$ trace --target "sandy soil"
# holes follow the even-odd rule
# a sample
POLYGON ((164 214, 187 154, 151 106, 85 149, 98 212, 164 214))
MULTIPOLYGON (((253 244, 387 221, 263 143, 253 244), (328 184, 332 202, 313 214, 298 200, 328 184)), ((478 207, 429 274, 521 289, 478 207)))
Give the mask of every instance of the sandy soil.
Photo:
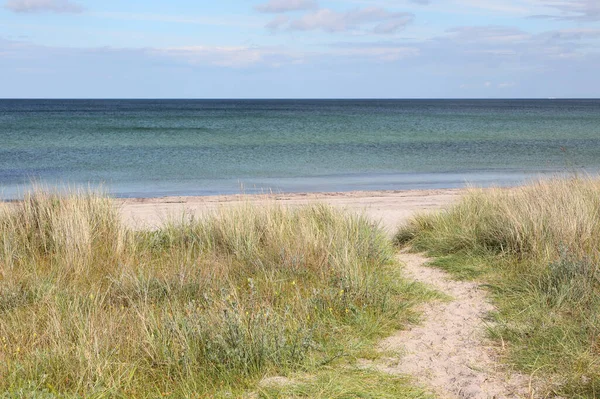
POLYGON ((400 353, 399 358, 385 358, 382 363, 372 364, 365 362, 364 366, 373 366, 378 370, 394 374, 412 375, 417 383, 431 390, 438 398, 449 399, 465 398, 474 399, 527 398, 537 397, 530 386, 529 378, 503 369, 495 359, 497 354, 485 337, 486 325, 485 316, 494 309, 489 302, 485 292, 474 282, 452 280, 446 272, 423 265, 428 260, 420 255, 403 253, 398 256, 405 266, 404 273, 408 278, 425 283, 453 298, 448 302, 428 304, 423 310, 423 323, 386 339, 380 344, 383 350, 400 353))
POLYGON ((317 201, 323 202, 355 212, 364 212, 374 220, 381 221, 388 232, 392 233, 400 223, 404 221, 417 212, 421 212, 441 209, 457 200, 462 191, 458 189, 382 191, 363 191, 339 193, 310 193, 290 194, 213 196, 199 197, 171 197, 140 199, 123 199, 115 200, 126 222, 130 225, 136 227, 155 227, 167 218, 182 215, 184 211, 188 213, 197 214, 212 210, 220 206, 231 206, 247 200, 257 202, 273 200, 282 204, 294 206, 317 201))

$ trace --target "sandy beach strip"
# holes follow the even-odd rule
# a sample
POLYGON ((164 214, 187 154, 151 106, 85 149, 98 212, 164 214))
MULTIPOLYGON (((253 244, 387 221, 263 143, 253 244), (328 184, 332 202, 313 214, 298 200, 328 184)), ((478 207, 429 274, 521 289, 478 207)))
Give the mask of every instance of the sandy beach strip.
POLYGON ((274 201, 283 205, 294 206, 306 204, 313 202, 321 202, 353 212, 363 212, 373 220, 380 221, 389 233, 393 233, 399 224, 405 221, 416 213, 442 209, 456 201, 465 189, 430 189, 428 190, 372 191, 337 192, 327 193, 300 193, 256 195, 191 196, 164 197, 158 198, 142 198, 114 199, 126 223, 131 227, 144 228, 156 227, 169 218, 181 217, 184 213, 198 215, 222 206, 235 206, 247 201, 255 203, 274 201))

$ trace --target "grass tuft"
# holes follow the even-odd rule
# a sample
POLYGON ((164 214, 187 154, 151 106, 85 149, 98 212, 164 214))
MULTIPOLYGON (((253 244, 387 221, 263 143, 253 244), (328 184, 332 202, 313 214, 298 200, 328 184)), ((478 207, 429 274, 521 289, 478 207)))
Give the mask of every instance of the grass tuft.
POLYGON ((300 398, 323 399, 353 399, 357 398, 372 399, 395 399, 399 398, 414 399, 430 399, 434 397, 421 390, 410 386, 410 381, 405 377, 391 375, 370 370, 349 368, 342 370, 323 370, 316 375, 304 380, 293 381, 289 383, 260 389, 257 397, 261 399, 285 399, 300 398))

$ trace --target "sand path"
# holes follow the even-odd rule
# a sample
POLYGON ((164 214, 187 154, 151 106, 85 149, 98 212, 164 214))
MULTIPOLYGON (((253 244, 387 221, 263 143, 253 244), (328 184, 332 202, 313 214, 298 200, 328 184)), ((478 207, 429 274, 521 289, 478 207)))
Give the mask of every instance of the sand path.
POLYGON ((494 349, 486 343, 485 335, 486 323, 484 319, 487 313, 494 309, 488 300, 486 294, 476 282, 453 281, 446 272, 423 265, 428 260, 420 255, 401 253, 399 258, 405 266, 404 272, 407 278, 425 283, 453 298, 448 302, 438 302, 426 305, 423 310, 423 323, 386 339, 380 344, 383 350, 401 353, 399 358, 385 358, 382 363, 370 364, 377 369, 389 373, 413 376, 416 382, 443 399, 468 398, 479 399, 498 398, 532 398, 529 378, 503 370, 494 358, 494 349))

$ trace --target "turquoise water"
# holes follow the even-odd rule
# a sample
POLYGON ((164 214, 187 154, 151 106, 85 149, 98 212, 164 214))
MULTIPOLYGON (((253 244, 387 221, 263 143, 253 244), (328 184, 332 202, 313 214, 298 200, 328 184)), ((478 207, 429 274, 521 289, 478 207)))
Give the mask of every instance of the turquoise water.
POLYGON ((468 183, 481 185, 518 183, 532 176, 574 171, 597 172, 600 168, 600 100, 0 100, 0 187, 4 198, 14 198, 33 180, 53 185, 81 185, 102 183, 116 196, 206 195, 258 191, 327 191, 459 187, 468 183))

